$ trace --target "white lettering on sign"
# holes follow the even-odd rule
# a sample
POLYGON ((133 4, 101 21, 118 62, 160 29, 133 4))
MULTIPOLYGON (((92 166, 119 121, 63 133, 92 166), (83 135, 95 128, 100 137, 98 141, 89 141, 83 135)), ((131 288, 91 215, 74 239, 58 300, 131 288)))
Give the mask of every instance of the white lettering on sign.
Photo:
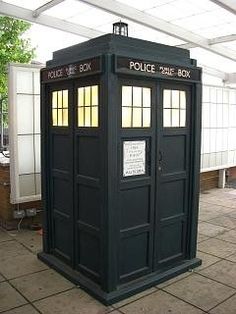
POLYGON ((124 141, 123 144, 123 177, 141 175, 145 174, 146 170, 146 141, 144 140, 142 141, 124 141))
POLYGON ((139 61, 135 60, 133 61, 129 61, 128 66, 130 71, 131 70, 142 72, 150 73, 154 74, 159 73, 165 76, 172 77, 182 78, 187 79, 191 79, 191 70, 180 68, 174 66, 164 65, 156 63, 150 63, 146 61, 139 61))
POLYGON ((89 63, 80 64, 79 69, 79 71, 80 73, 85 72, 91 71, 91 62, 89 63))
POLYGON ((160 66, 160 70, 161 74, 169 76, 174 76, 175 74, 175 69, 170 67, 166 67, 160 66))
POLYGON ((189 78, 191 78, 190 74, 190 70, 180 69, 178 69, 178 77, 189 78))
POLYGON ((139 62, 130 61, 129 66, 130 70, 134 70, 143 72, 154 73, 156 72, 155 66, 154 64, 139 62))
POLYGON ((58 78, 63 77, 63 68, 59 68, 61 69, 53 70, 49 71, 48 74, 48 79, 54 79, 58 78))
POLYGON ((77 70, 77 69, 76 65, 70 65, 66 68, 66 72, 67 76, 75 75, 77 70))

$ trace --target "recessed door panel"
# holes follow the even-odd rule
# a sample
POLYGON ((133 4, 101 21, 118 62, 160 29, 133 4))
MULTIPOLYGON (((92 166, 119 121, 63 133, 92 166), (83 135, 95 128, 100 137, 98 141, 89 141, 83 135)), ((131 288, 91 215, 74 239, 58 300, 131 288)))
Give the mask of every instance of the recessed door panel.
POLYGON ((157 167, 156 186, 156 227, 155 225, 156 234, 154 247, 155 255, 155 265, 156 269, 165 267, 184 259, 186 254, 186 245, 188 212, 190 160, 190 88, 186 86, 171 84, 166 85, 162 84, 160 90, 160 94, 159 115, 157 119, 157 144, 156 163, 157 167))

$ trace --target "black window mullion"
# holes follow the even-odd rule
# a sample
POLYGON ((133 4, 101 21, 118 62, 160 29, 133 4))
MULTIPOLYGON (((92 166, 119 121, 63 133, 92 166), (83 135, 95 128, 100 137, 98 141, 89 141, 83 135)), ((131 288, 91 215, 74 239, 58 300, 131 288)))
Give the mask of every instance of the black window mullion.
POLYGON ((85 103, 85 87, 83 87, 83 126, 85 126, 85 108, 86 110, 85 103))
POLYGON ((90 85, 90 128, 92 125, 92 88, 90 85))
POLYGON ((143 127, 143 88, 141 88, 141 127, 143 127))
POLYGON ((134 97, 133 92, 134 94, 133 90, 133 86, 131 87, 132 91, 132 95, 131 108, 131 127, 133 127, 133 109, 134 101, 134 97))

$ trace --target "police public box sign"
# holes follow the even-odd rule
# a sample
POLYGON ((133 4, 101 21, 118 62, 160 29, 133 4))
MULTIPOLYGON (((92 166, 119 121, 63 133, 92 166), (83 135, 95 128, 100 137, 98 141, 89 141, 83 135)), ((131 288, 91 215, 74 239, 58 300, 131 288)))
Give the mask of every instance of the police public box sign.
POLYGON ((178 79, 189 80, 200 81, 201 77, 201 73, 199 69, 195 69, 173 65, 155 62, 129 58, 117 56, 116 59, 116 72, 121 73, 137 73, 145 75, 152 76, 178 79))
POLYGON ((42 81, 45 82, 66 79, 83 76, 99 73, 101 72, 101 59, 100 57, 96 57, 94 58, 85 60, 75 63, 67 65, 56 67, 49 69, 43 69, 42 72, 42 81))
POLYGON ((123 144, 123 177, 142 175, 145 174, 146 170, 146 142, 147 141, 144 140, 140 141, 124 141, 123 144))

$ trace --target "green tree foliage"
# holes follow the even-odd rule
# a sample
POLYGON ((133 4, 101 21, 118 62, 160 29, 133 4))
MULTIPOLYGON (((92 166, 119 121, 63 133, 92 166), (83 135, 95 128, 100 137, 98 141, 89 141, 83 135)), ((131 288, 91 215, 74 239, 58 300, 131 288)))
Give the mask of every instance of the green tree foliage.
POLYGON ((6 110, 7 102, 7 66, 9 62, 29 63, 35 55, 35 49, 31 47, 30 40, 28 39, 22 38, 23 33, 27 31, 31 27, 30 23, 4 16, 0 16, 0 109, 6 110))

